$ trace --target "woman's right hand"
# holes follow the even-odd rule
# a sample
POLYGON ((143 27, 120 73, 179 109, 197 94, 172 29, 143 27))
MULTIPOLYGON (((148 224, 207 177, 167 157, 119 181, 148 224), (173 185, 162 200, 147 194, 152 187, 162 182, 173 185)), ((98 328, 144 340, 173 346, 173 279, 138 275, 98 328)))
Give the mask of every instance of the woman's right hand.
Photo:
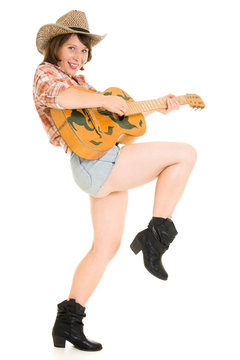
POLYGON ((107 96, 103 95, 104 99, 103 100, 103 107, 110 112, 118 114, 120 116, 124 116, 128 109, 128 107, 127 103, 122 97, 118 96, 107 96))

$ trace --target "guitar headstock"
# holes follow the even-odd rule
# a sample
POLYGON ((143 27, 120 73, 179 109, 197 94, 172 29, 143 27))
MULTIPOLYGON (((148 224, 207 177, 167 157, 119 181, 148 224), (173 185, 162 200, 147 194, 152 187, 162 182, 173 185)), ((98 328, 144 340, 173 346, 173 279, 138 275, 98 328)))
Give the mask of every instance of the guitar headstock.
POLYGON ((185 97, 186 101, 189 106, 195 110, 203 110, 201 109, 205 108, 205 104, 199 95, 193 94, 186 94, 185 97))

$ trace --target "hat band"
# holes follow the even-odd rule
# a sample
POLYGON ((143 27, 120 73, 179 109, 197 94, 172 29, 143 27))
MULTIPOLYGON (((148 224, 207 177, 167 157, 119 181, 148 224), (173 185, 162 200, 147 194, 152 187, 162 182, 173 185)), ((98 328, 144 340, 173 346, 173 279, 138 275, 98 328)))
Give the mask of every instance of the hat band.
POLYGON ((82 28, 74 27, 68 27, 73 30, 80 31, 88 33, 91 33, 87 30, 82 28))

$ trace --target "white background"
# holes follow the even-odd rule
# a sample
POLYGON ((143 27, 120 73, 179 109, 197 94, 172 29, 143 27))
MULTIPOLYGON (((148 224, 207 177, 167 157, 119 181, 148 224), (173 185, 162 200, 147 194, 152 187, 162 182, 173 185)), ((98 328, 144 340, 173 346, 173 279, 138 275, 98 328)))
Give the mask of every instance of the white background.
POLYGON ((1 86, 2 90, 1 143, 1 280, 1 354, 6 359, 29 358, 36 359, 143 359, 186 360, 239 359, 239 216, 239 66, 239 12, 237 1, 207 0, 158 1, 150 0, 144 2, 103 0, 99 1, 33 1, 6 2, 1 10, 1 86), (35 69, 42 59, 35 46, 35 36, 41 25, 54 22, 65 13, 74 8, 87 12, 91 31, 100 34, 108 33, 106 39, 94 49, 92 61, 86 66, 85 75, 88 82, 100 90, 115 86, 122 88, 137 101, 172 94, 198 93, 206 103, 206 110, 196 113, 187 106, 166 116, 157 113, 147 118, 148 132, 138 141, 172 141, 189 142, 197 149, 198 159, 184 194, 178 205, 173 218, 179 233, 163 260, 169 275, 168 281, 164 282, 150 275, 143 266, 141 253, 136 257, 128 248, 136 233, 146 227, 152 215, 154 182, 129 192, 129 204, 121 249, 109 266, 99 286, 88 303, 84 329, 88 337, 103 343, 103 351, 96 353, 85 353, 77 350, 68 343, 66 349, 57 349, 52 346, 51 331, 57 311, 56 304, 67 298, 75 268, 92 243, 92 232, 88 196, 78 189, 72 178, 68 156, 62 150, 49 144, 32 100, 32 83, 35 69))

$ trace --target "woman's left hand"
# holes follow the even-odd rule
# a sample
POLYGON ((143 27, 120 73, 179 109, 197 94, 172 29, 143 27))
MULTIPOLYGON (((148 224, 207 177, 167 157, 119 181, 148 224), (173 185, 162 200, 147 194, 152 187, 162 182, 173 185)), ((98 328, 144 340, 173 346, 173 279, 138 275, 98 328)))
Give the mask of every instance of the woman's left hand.
POLYGON ((171 111, 174 110, 178 110, 180 108, 180 104, 176 101, 172 99, 176 96, 172 94, 169 94, 165 96, 169 99, 167 99, 167 105, 168 105, 167 109, 162 109, 156 110, 162 113, 163 114, 167 114, 171 111))

